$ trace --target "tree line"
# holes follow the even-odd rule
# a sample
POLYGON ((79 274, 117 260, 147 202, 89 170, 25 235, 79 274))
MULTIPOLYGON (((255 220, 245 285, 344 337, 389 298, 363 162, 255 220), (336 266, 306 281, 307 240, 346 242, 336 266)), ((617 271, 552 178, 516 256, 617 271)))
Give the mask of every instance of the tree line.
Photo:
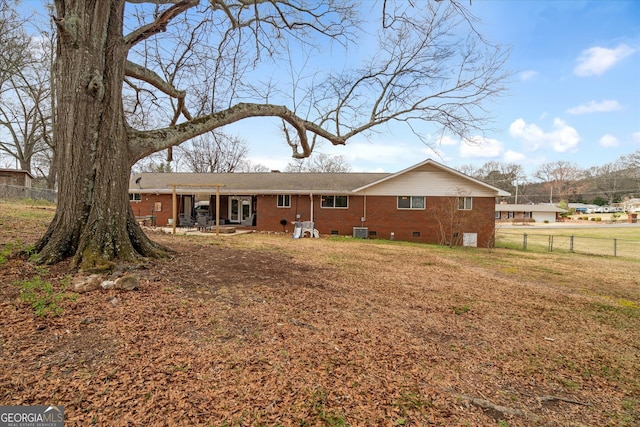
POLYGON ((621 202, 627 199, 640 197, 640 149, 630 154, 622 156, 614 161, 603 165, 590 167, 585 169, 572 162, 566 161, 555 161, 542 164, 528 176, 520 164, 491 161, 478 168, 471 165, 464 165, 456 169, 468 175, 511 193, 507 201, 511 203, 527 204, 532 203, 556 203, 561 202, 594 204, 603 206, 621 202))

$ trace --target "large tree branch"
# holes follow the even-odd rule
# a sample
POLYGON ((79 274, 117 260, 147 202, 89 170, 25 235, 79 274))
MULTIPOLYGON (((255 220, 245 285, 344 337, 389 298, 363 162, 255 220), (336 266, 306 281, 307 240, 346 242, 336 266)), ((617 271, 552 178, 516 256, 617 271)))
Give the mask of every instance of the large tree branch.
POLYGON ((173 19, 189 9, 198 5, 200 1, 198 0, 185 0, 174 3, 175 4, 164 11, 151 23, 141 27, 124 37, 125 44, 132 46, 157 34, 165 31, 169 22, 173 19))
POLYGON ((184 98, 185 92, 177 89, 173 86, 165 81, 163 78, 153 71, 130 61, 127 61, 125 68, 125 76, 132 77, 148 83, 169 96, 176 98, 184 98))
POLYGON ((163 78, 153 71, 141 66, 130 61, 127 61, 125 68, 125 76, 132 77, 144 81, 171 97, 178 99, 178 107, 176 110, 176 116, 172 122, 174 124, 177 120, 177 116, 181 113, 189 120, 192 118, 184 103, 186 92, 177 89, 172 85, 164 80, 163 78))
POLYGON ((302 153, 294 153, 294 157, 308 157, 311 153, 307 132, 324 138, 335 145, 345 144, 346 139, 331 133, 314 123, 299 117, 292 111, 283 106, 264 104, 240 103, 228 109, 188 121, 168 128, 146 131, 140 131, 133 129, 129 129, 129 145, 133 163, 142 158, 155 152, 175 146, 190 139, 226 125, 245 119, 255 117, 278 117, 285 121, 296 129, 302 149, 302 153))

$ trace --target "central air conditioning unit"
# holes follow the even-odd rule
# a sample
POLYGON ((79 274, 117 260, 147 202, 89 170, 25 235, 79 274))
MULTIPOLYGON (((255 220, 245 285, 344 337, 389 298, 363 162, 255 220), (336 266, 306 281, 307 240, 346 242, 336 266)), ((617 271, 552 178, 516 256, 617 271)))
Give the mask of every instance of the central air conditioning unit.
POLYGON ((368 237, 368 227, 353 227, 353 238, 367 239, 368 237))

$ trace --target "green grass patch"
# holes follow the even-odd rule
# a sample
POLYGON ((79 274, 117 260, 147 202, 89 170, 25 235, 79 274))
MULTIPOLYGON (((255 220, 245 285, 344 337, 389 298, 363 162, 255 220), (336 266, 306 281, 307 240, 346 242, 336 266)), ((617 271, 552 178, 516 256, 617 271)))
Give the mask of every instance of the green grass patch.
POLYGON ((345 417, 341 414, 334 410, 331 410, 326 407, 327 403, 327 392, 324 390, 315 390, 312 396, 311 409, 311 414, 318 419, 324 422, 326 426, 339 427, 348 426, 345 417))
POLYGON ((8 259, 21 253, 26 254, 32 256, 34 249, 34 245, 28 245, 20 241, 15 242, 11 242, 4 245, 0 245, 0 265, 7 262, 8 259))
POLYGON ((418 413, 422 414, 428 408, 432 406, 432 402, 427 398, 423 396, 418 392, 410 389, 406 389, 401 391, 399 398, 396 399, 393 404, 397 407, 401 416, 394 421, 394 425, 405 425, 407 421, 412 413, 418 413))
MULTIPOLYGON (((63 310, 59 303, 65 300, 75 300, 78 294, 64 291, 56 291, 51 282, 45 281, 38 275, 30 279, 26 279, 13 284, 20 289, 20 300, 25 303, 29 304, 33 309, 36 316, 43 317, 47 316, 54 317, 61 315, 63 310)), ((66 277, 64 287, 65 289, 71 281, 66 277)))

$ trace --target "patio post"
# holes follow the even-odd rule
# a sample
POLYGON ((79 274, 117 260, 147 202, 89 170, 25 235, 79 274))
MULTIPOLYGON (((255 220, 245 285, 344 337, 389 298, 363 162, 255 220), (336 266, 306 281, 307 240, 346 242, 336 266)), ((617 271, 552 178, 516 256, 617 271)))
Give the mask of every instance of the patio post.
POLYGON ((177 198, 176 185, 173 185, 172 198, 172 234, 176 234, 177 212, 177 198))

